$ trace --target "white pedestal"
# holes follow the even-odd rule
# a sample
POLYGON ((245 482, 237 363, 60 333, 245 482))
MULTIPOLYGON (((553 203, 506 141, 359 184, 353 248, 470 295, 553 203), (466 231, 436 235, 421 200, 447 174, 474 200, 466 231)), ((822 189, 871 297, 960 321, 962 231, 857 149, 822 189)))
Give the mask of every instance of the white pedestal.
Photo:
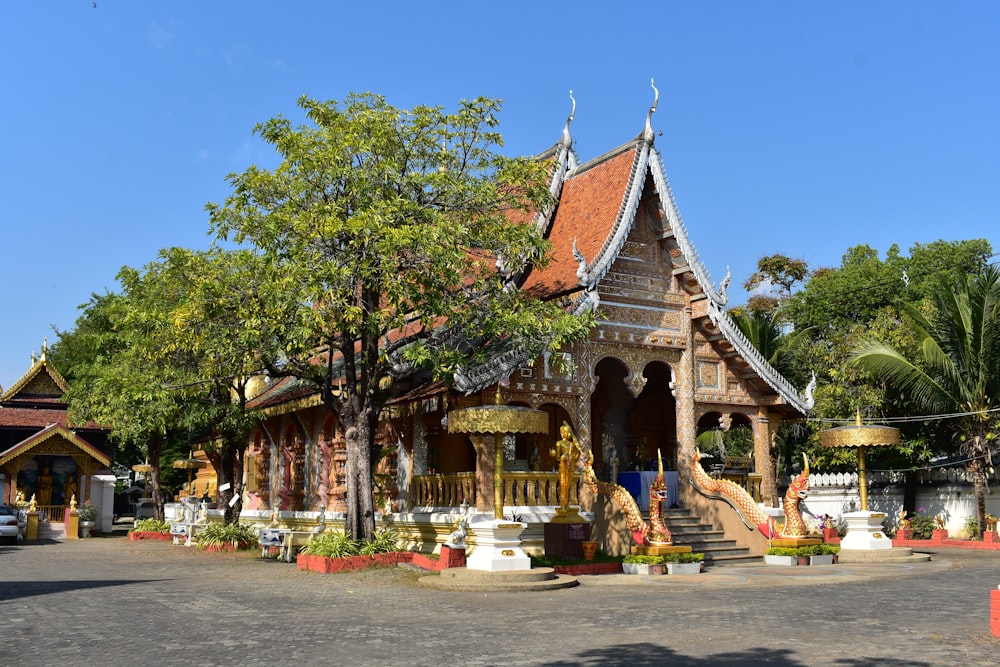
POLYGON ((520 547, 520 535, 527 525, 523 523, 497 519, 489 521, 471 523, 470 528, 476 536, 476 548, 467 559, 465 568, 470 569, 495 572, 531 569, 530 559, 520 547))
POLYGON ((883 533, 883 523, 887 514, 868 511, 859 511, 843 514, 842 518, 848 523, 847 533, 840 543, 841 549, 856 550, 869 550, 892 549, 892 541, 883 533))

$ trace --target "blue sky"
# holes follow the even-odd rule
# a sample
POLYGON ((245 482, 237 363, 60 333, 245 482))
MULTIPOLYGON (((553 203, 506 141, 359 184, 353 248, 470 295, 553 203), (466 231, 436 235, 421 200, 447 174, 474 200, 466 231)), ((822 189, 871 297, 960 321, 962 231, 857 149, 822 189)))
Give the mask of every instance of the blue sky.
MULTIPOLYGON (((68 0, 5 2, 0 27, 0 123, 5 135, 0 168, 3 288, 0 292, 0 385, 10 386, 29 368, 31 352, 73 325, 89 295, 118 289, 114 276, 123 265, 143 266, 165 246, 207 247, 206 205, 227 195, 226 175, 254 164, 273 164, 273 153, 251 134, 253 125, 278 114, 297 119, 296 98, 342 99, 350 91, 375 91, 402 108, 422 104, 453 106, 458 99, 485 95, 504 99, 501 128, 510 154, 535 154, 558 140, 574 93, 578 106, 572 130, 581 160, 595 157, 639 134, 653 96, 648 82, 653 76, 662 95, 653 123, 676 198, 698 251, 716 283, 731 265, 734 287, 744 281, 760 256, 782 251, 814 266, 837 266, 846 248, 865 242, 883 253, 894 242, 905 251, 915 242, 986 238, 998 249, 1000 3, 895 1, 781 2, 726 1, 596 2, 322 2, 202 1, 68 0)), ((746 297, 732 290, 732 304, 746 297)))

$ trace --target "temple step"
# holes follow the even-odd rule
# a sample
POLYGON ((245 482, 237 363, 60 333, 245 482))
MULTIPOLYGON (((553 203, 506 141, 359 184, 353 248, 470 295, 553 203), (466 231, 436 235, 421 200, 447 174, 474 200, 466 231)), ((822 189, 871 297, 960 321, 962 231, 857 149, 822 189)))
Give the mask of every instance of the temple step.
POLYGON ((700 518, 683 508, 675 508, 664 511, 664 521, 673 536, 674 544, 688 546, 695 552, 704 553, 706 563, 717 565, 732 564, 754 561, 759 561, 759 557, 753 556, 748 548, 739 546, 735 540, 726 538, 724 532, 716 529, 711 525, 702 522, 700 518))

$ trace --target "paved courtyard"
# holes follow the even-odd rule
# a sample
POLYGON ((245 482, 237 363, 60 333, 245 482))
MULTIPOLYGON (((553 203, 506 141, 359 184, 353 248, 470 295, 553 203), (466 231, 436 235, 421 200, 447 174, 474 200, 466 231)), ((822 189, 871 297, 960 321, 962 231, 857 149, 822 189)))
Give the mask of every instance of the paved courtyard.
POLYGON ((715 568, 706 575, 645 577, 621 575, 582 577, 579 588, 541 593, 473 593, 442 591, 416 586, 417 573, 405 568, 333 575, 299 572, 294 565, 256 559, 256 554, 209 554, 164 543, 130 542, 120 537, 0 547, 0 665, 444 665, 760 665, 995 665, 1000 663, 1000 641, 989 633, 989 590, 1000 584, 1000 552, 939 551, 931 563, 904 566, 856 565, 780 569, 761 565, 715 568))

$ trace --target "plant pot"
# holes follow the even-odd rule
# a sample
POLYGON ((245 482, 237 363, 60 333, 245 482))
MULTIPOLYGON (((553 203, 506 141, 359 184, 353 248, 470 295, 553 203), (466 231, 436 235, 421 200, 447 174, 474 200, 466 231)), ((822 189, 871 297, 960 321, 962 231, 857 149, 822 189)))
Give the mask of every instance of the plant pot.
POLYGON ((630 574, 647 575, 651 574, 651 569, 653 566, 649 564, 637 563, 628 563, 622 562, 622 569, 625 574, 630 574))
POLYGON ((808 566, 810 563, 810 556, 800 556, 796 557, 797 565, 802 566, 808 566))
POLYGON ((765 564, 769 565, 786 566, 793 566, 797 565, 797 557, 792 556, 764 555, 765 564))
POLYGON ((597 548, 597 543, 592 541, 582 541, 583 556, 586 561, 593 561, 595 557, 597 548))
POLYGON ((664 565, 660 564, 652 564, 650 567, 650 575, 664 575, 664 565))
POLYGON ((703 562, 691 562, 689 563, 666 563, 668 574, 672 575, 693 574, 701 574, 703 562))
POLYGON ((94 521, 79 521, 80 535, 81 538, 91 538, 91 530, 93 530, 96 524, 94 521))
POLYGON ((810 557, 809 565, 832 565, 834 562, 834 556, 831 554, 827 555, 815 555, 810 557))

